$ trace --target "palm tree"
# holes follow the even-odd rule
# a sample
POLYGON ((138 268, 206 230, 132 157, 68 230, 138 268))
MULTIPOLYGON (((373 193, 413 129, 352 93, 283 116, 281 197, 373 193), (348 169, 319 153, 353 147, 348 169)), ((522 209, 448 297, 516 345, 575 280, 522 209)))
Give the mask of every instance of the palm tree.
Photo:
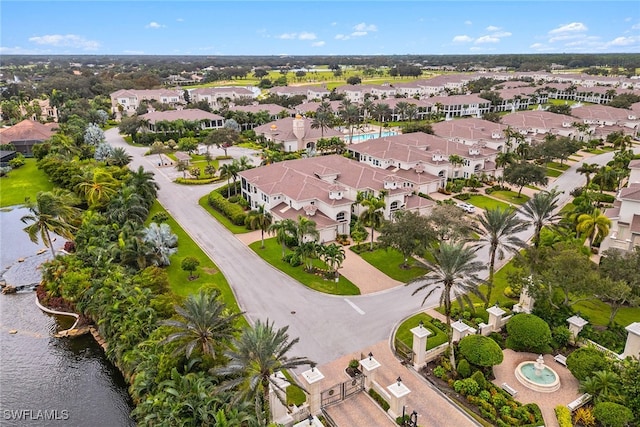
POLYGON ((119 186, 121 186, 121 182, 114 178, 112 174, 106 170, 101 168, 95 168, 89 175, 84 177, 84 181, 79 183, 77 186, 79 192, 83 194, 90 208, 100 208, 106 205, 109 201, 117 192, 119 186))
POLYGON ((306 236, 310 236, 312 241, 318 240, 319 234, 316 228, 316 222, 305 217, 301 215, 298 216, 298 221, 296 225, 296 236, 298 245, 303 244, 306 236))
POLYGON ((289 219, 285 219, 271 224, 267 231, 271 234, 275 233, 276 237, 276 241, 281 244, 282 248, 282 258, 286 257, 285 256, 285 252, 287 240, 287 237, 295 237, 297 228, 296 224, 293 220, 289 219))
POLYGON ((484 268, 484 264, 476 259, 476 248, 465 246, 463 242, 452 243, 443 242, 438 246, 432 246, 428 251, 430 257, 424 261, 429 272, 421 277, 411 280, 408 284, 418 283, 421 285, 412 292, 412 296, 425 289, 430 289, 422 301, 423 305, 430 296, 438 290, 442 290, 440 297, 440 305, 444 307, 446 319, 451 362, 452 367, 455 371, 455 357, 452 344, 451 321, 451 307, 453 298, 462 306, 466 303, 472 310, 474 306, 467 293, 471 293, 484 300, 484 296, 477 288, 482 281, 477 274, 484 268))
POLYGON ((227 179, 227 197, 231 196, 230 195, 230 182, 232 175, 232 170, 233 166, 229 163, 225 163, 219 167, 219 172, 221 177, 223 177, 227 179))
POLYGON ((582 214, 577 219, 577 223, 576 230, 579 234, 588 236, 589 247, 593 246, 594 242, 600 240, 608 235, 611 224, 611 220, 603 214, 601 212, 597 207, 591 214, 582 214))
POLYGON ((391 113, 391 110, 388 104, 384 103, 375 104, 372 110, 372 115, 376 116, 378 122, 380 122, 379 134, 379 138, 381 138, 382 132, 382 124, 384 121, 384 119, 389 117, 391 113))
MULTIPOLYGON (((250 400, 254 401, 258 419, 262 425, 268 425, 271 420, 271 415, 269 405, 269 393, 270 389, 276 390, 276 396, 286 405, 283 394, 283 390, 274 376, 276 372, 289 369, 293 369, 304 365, 314 365, 311 361, 304 357, 288 357, 287 355, 294 345, 298 343, 299 338, 290 340, 287 332, 288 326, 275 330, 274 325, 267 320, 264 324, 260 319, 252 328, 246 328, 238 339, 234 340, 232 347, 225 354, 229 361, 227 365, 214 371, 218 375, 227 375, 232 378, 222 384, 221 390, 237 389, 235 402, 250 400)), ((294 382, 290 385, 298 387, 294 382)))
POLYGON ((318 254, 321 249, 321 245, 314 241, 309 241, 305 242, 300 242, 295 249, 295 253, 298 257, 304 261, 305 267, 305 271, 309 273, 314 272, 313 259, 317 258, 318 254))
POLYGON ((522 206, 519 211, 534 227, 534 233, 533 237, 534 247, 538 248, 540 241, 540 235, 542 228, 546 225, 553 225, 560 219, 560 215, 555 213, 558 206, 558 197, 560 193, 555 188, 550 191, 542 191, 537 193, 522 206))
POLYGON ((409 102, 401 101, 396 104, 396 108, 395 108, 397 112, 399 117, 397 118, 401 121, 404 120, 406 115, 407 115, 407 110, 409 106, 409 102))
POLYGON ((582 392, 591 394, 596 402, 613 400, 620 395, 620 377, 614 371, 606 371, 595 371, 592 376, 590 376, 580 383, 579 390, 582 392))
POLYGON ((320 105, 317 109, 313 120, 311 124, 311 128, 321 130, 321 138, 325 137, 324 136, 324 130, 329 128, 333 125, 335 117, 331 106, 328 102, 324 101, 320 105))
POLYGON ((137 170, 131 171, 125 182, 127 186, 132 186, 146 201, 149 207, 157 197, 157 191, 159 188, 158 184, 154 180, 154 173, 146 170, 140 165, 137 170))
POLYGON ((344 261, 346 255, 343 247, 335 243, 332 243, 328 245, 322 245, 320 249, 320 256, 324 261, 331 269, 333 273, 334 278, 338 278, 338 270, 344 261))
POLYGON ((414 104, 408 104, 407 108, 406 109, 406 114, 409 121, 411 123, 413 119, 417 117, 418 111, 418 107, 414 104))
POLYGON ((585 162, 580 165, 576 170, 579 174, 585 175, 586 179, 585 189, 586 188, 588 188, 591 181, 591 175, 598 172, 599 168, 599 165, 595 163, 590 164, 585 162))
POLYGON ((253 211, 249 214, 250 221, 250 225, 252 229, 261 229, 261 249, 265 249, 264 240, 264 233, 268 230, 271 225, 273 221, 273 217, 269 211, 265 209, 264 205, 260 205, 257 210, 253 211))
POLYGON ((480 227, 475 230, 480 236, 477 246, 481 247, 485 246, 489 248, 490 259, 489 266, 489 277, 487 283, 487 290, 485 308, 487 308, 490 301, 493 288, 496 254, 501 261, 503 259, 506 251, 516 254, 526 244, 516 234, 525 230, 528 225, 518 218, 516 212, 510 209, 504 209, 498 208, 485 210, 478 220, 480 227))
POLYGON ((184 353, 187 358, 191 358, 192 354, 197 348, 201 354, 216 357, 221 351, 221 344, 228 342, 233 338, 237 330, 235 326, 236 320, 242 313, 230 313, 225 303, 221 301, 219 291, 206 292, 201 289, 198 294, 189 295, 185 301, 183 306, 175 305, 174 309, 181 319, 167 319, 160 322, 161 325, 173 327, 175 331, 166 337, 160 344, 166 344, 177 341, 181 344, 175 351, 174 355, 184 353))
POLYGON ((123 167, 130 163, 133 159, 131 155, 129 155, 125 149, 121 147, 116 147, 111 150, 109 155, 106 160, 107 165, 111 165, 123 167))
POLYGON ((32 223, 23 229, 28 234, 31 241, 35 243, 41 240, 48 249, 49 247, 54 258, 55 256, 55 251, 53 247, 50 233, 55 233, 69 240, 73 239, 73 232, 78 228, 73 224, 79 215, 79 210, 73 206, 77 203, 72 194, 61 190, 55 190, 51 192, 41 192, 37 193, 35 202, 28 199, 25 202, 25 207, 29 210, 29 214, 22 216, 21 221, 26 224, 32 223))
POLYGON ((361 214, 359 219, 365 225, 371 227, 371 237, 370 250, 373 250, 374 236, 374 232, 375 228, 379 228, 382 224, 384 220, 384 214, 383 210, 386 206, 383 195, 376 197, 370 194, 369 197, 363 199, 360 203, 365 209, 361 214))
POLYGON ((349 130, 349 144, 351 144, 353 140, 353 129, 355 125, 359 122, 360 118, 360 112, 359 108, 355 105, 349 102, 345 99, 339 109, 338 113, 343 122, 348 126, 349 130))
POLYGON ((137 224, 143 224, 148 215, 149 211, 145 200, 135 187, 131 186, 125 186, 109 201, 105 215, 110 221, 121 225, 128 221, 131 221, 137 224))

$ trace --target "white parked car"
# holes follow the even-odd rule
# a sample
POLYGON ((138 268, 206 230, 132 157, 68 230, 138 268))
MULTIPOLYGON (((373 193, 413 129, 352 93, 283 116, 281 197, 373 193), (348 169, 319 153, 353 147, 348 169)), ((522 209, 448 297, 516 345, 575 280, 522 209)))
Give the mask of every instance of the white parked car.
POLYGON ((460 202, 462 203, 458 203, 457 206, 462 209, 466 212, 469 213, 474 213, 475 211, 475 206, 472 205, 468 203, 460 202))

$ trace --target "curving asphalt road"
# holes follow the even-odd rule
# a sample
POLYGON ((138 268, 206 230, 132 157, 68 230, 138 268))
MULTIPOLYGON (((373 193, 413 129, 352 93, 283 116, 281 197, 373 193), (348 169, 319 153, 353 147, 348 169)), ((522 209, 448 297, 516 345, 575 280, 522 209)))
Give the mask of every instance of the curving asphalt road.
MULTIPOLYGON (((166 170, 157 167, 154 156, 144 157, 145 148, 133 147, 127 144, 114 128, 106 132, 107 142, 115 147, 124 147, 134 158, 130 167, 142 166, 146 169, 155 172, 156 181, 160 187, 158 199, 184 229, 218 266, 233 289, 239 305, 251 321, 270 318, 278 328, 289 324, 289 337, 299 337, 300 343, 292 348, 293 355, 305 356, 319 364, 323 364, 389 338, 397 322, 425 308, 437 305, 439 295, 432 295, 425 305, 421 306, 423 295, 411 296, 412 288, 403 286, 374 294, 347 297, 326 295, 309 289, 264 262, 198 205, 198 200, 213 189, 213 185, 197 186, 184 186, 173 183, 166 170)), ((570 199, 569 191, 582 184, 585 178, 574 172, 578 165, 574 165, 551 185, 566 191, 560 198, 563 205, 570 199)), ((604 164, 613 157, 612 152, 589 158, 587 162, 604 164)), ((479 259, 488 260, 487 250, 478 252, 479 259)), ((232 155, 245 155, 246 151, 234 152, 232 147, 228 152, 232 155)), ((527 241, 531 236, 531 230, 519 236, 527 241)))

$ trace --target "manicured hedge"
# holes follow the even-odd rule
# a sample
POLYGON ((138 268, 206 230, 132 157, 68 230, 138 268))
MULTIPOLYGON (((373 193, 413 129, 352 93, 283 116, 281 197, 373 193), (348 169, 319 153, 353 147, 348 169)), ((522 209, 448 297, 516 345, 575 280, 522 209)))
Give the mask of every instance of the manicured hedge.
POLYGON ((208 202, 211 207, 217 210, 227 217, 234 225, 244 225, 246 216, 244 209, 240 206, 229 202, 219 193, 214 191, 209 194, 208 198, 208 202))
POLYGON ((603 353, 592 347, 581 347, 570 354, 567 358, 567 367, 570 371, 578 380, 583 381, 590 376, 596 371, 604 370, 608 367, 608 363, 603 353))
POLYGON ((571 412, 566 406, 562 405, 555 406, 555 413, 560 427, 573 427, 571 412))
POLYGON ((516 351, 525 351, 537 353, 546 353, 550 352, 551 331, 547 323, 539 317, 532 314, 519 313, 513 316, 509 321, 506 326, 508 334, 506 346, 516 351))
POLYGON ((599 421, 604 427, 626 427, 633 419, 633 414, 631 410, 619 404, 611 402, 602 402, 596 404, 594 408, 594 415, 597 421, 599 421))
POLYGON ((500 364, 503 360, 503 354, 499 345, 493 340, 491 338, 480 335, 470 335, 463 338, 459 344, 459 350, 461 355, 470 363, 477 366, 485 367, 489 367, 500 364))
POLYGON ((196 179, 180 178, 180 177, 173 181, 179 184, 192 185, 202 185, 209 184, 220 181, 220 178, 218 177, 202 179, 196 179))

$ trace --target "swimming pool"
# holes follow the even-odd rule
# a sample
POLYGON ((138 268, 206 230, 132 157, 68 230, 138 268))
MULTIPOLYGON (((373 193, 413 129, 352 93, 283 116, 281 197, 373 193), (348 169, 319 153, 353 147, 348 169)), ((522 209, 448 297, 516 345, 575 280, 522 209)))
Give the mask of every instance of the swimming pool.
MULTIPOLYGON (((378 138, 380 133, 376 132, 374 133, 354 135, 353 134, 352 141, 353 143, 357 143, 362 142, 366 140, 378 138)), ((394 131, 383 131, 382 133, 382 137, 385 137, 397 135, 398 133, 394 131)), ((345 141, 345 142, 349 143, 349 137, 348 135, 344 137, 345 141)))

